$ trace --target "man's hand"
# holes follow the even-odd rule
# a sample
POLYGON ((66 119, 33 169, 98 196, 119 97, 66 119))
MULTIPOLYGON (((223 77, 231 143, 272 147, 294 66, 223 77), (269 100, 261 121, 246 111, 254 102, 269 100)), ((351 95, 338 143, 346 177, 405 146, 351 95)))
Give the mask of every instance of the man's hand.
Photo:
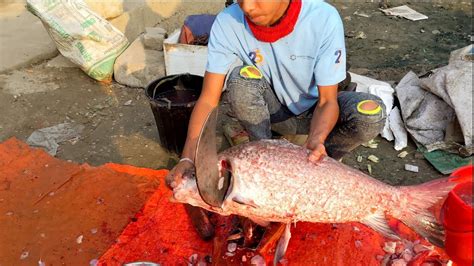
POLYGON ((329 134, 336 124, 339 114, 339 108, 337 100, 337 85, 330 86, 318 86, 319 94, 318 102, 314 111, 307 140, 304 146, 311 151, 308 157, 309 160, 313 162, 319 162, 327 154, 324 143, 329 134))
POLYGON ((184 179, 189 178, 193 178, 193 177, 195 173, 195 169, 194 164, 187 160, 181 160, 178 164, 173 167, 173 168, 168 174, 165 179, 166 180, 166 184, 172 189, 173 189, 179 185, 184 179))
POLYGON ((308 157, 308 160, 314 163, 316 163, 322 160, 327 154, 324 144, 319 142, 313 143, 308 139, 306 143, 305 142, 305 147, 311 151, 308 157))

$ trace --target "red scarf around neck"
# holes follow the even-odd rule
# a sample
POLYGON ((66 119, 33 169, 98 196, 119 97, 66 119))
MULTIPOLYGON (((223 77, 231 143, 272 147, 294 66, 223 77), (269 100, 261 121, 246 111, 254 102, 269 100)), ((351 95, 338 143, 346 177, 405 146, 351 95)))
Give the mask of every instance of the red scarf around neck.
POLYGON ((299 14, 302 6, 301 0, 291 0, 286 12, 277 24, 268 27, 266 26, 261 26, 257 25, 252 22, 246 16, 245 18, 252 32, 257 40, 264 42, 274 42, 286 36, 293 31, 295 25, 298 19, 299 14))

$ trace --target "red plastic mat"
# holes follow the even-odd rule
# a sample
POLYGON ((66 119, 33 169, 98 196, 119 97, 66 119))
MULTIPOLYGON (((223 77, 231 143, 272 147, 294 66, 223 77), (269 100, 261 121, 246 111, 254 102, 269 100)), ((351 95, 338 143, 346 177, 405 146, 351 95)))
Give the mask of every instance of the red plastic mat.
POLYGON ((38 265, 39 260, 47 265, 88 265, 92 261, 99 258, 113 243, 155 190, 159 182, 159 178, 165 176, 167 171, 158 171, 140 168, 110 164, 98 167, 92 167, 86 164, 80 165, 54 158, 42 150, 33 148, 22 142, 12 138, 0 144, 0 265, 38 265))

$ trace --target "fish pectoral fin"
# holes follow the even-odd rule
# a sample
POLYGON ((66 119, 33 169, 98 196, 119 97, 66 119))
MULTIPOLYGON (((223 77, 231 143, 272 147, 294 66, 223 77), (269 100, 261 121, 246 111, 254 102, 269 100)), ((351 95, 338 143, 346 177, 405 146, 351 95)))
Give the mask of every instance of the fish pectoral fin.
POLYGON ((368 226, 374 230, 382 234, 383 235, 392 239, 400 240, 400 238, 389 226, 387 222, 387 220, 384 213, 380 212, 377 212, 373 214, 368 216, 360 222, 368 226))
POLYGON ((244 205, 250 206, 254 208, 258 208, 258 205, 252 200, 247 199, 242 197, 238 195, 237 195, 232 198, 233 201, 239 204, 244 205))
POLYGON ((268 221, 257 218, 253 217, 248 219, 252 220, 251 221, 263 227, 266 227, 271 223, 268 221))
POLYGON ((276 248, 274 258, 273 265, 277 265, 279 261, 283 258, 287 250, 288 244, 290 240, 291 236, 290 228, 291 224, 292 223, 287 223, 289 224, 286 224, 285 230, 279 240, 276 248))

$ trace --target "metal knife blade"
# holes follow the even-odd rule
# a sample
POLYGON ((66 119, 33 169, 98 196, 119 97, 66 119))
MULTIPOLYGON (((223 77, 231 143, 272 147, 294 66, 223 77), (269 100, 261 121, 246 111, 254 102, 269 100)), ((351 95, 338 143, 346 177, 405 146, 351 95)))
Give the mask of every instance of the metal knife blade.
POLYGON ((208 204, 215 207, 221 207, 230 182, 230 177, 227 173, 222 177, 219 172, 218 163, 216 137, 216 128, 218 111, 216 106, 209 114, 199 136, 194 160, 196 169, 196 177, 198 190, 203 200, 208 204))

